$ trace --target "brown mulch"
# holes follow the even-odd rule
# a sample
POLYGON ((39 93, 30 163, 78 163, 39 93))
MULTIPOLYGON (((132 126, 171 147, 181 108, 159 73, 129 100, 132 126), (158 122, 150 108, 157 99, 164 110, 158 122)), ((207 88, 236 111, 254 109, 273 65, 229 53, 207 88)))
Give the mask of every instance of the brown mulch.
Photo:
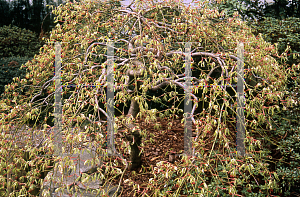
MULTIPOLYGON (((180 116, 179 118, 171 120, 163 119, 157 117, 157 122, 148 124, 142 119, 137 119, 136 123, 140 128, 142 130, 146 130, 148 134, 146 139, 143 139, 144 146, 140 147, 140 149, 143 149, 142 158, 142 168, 138 169, 134 172, 127 169, 126 170, 121 181, 122 191, 121 196, 127 197, 132 196, 143 196, 143 192, 146 192, 149 196, 151 193, 145 191, 150 178, 154 178, 152 172, 154 168, 158 162, 163 161, 172 163, 176 164, 180 163, 180 157, 174 155, 184 153, 184 125, 181 121, 183 116, 180 116), (128 184, 123 181, 127 179, 131 179, 134 183, 139 185, 140 191, 134 191, 134 188, 128 184), (159 123, 161 125, 160 129, 154 129, 155 123, 159 123), (171 121, 172 125, 168 130, 168 124, 171 121), (149 140, 151 134, 153 141, 149 140)), ((205 138, 206 142, 204 149, 208 152, 212 147, 212 143, 211 143, 214 139, 214 132, 212 131, 207 133, 205 138)), ((236 131, 235 126, 228 122, 228 127, 233 138, 231 140, 231 146, 235 146, 235 135, 236 131)), ((115 143, 117 151, 122 152, 120 145, 122 141, 122 134, 119 133, 115 135, 115 143)), ((121 175, 112 181, 112 185, 119 185, 121 175)), ((130 160, 129 154, 124 153, 123 156, 127 161, 131 161, 130 160)), ((193 137, 195 137, 195 131, 196 127, 194 124, 192 128, 193 133, 193 137)), ((125 166, 123 165, 117 166, 123 171, 125 170, 125 166)), ((112 160, 117 159, 116 157, 111 157, 112 160)), ((187 196, 185 195, 181 194, 181 196, 187 196)), ((214 149, 218 149, 216 146, 214 149)))

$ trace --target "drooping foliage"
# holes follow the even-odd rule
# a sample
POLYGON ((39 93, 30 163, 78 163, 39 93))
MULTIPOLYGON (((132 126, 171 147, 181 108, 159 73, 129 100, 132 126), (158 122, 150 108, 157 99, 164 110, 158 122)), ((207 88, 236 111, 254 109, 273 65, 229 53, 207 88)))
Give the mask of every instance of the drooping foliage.
MULTIPOLYGON (((196 127, 197 134, 193 151, 202 157, 183 157, 182 163, 177 166, 170 164, 157 163, 157 167, 153 170, 154 177, 147 188, 150 196, 182 193, 189 195, 202 194, 206 196, 239 194, 249 196, 250 192, 269 194, 282 192, 276 172, 269 170, 269 156, 260 139, 253 135, 252 130, 264 126, 268 131, 263 135, 271 135, 271 118, 280 105, 290 106, 294 101, 288 97, 286 104, 281 103, 288 77, 299 65, 285 71, 283 65, 276 61, 273 56, 284 57, 279 55, 275 46, 263 40, 262 36, 254 36, 251 29, 237 15, 229 18, 215 10, 208 9, 208 1, 197 4, 199 9, 184 6, 181 2, 165 1, 160 3, 149 1, 135 1, 135 9, 127 9, 104 4, 94 1, 87 0, 82 3, 68 3, 55 9, 56 20, 63 23, 57 25, 38 55, 24 66, 28 71, 25 79, 15 78, 13 83, 6 87, 6 98, 1 101, 1 122, 3 130, 8 130, 8 126, 24 124, 32 121, 44 126, 44 129, 52 125, 47 121, 50 116, 54 117, 53 110, 55 88, 54 83, 55 42, 60 42, 62 50, 62 84, 73 84, 72 89, 62 88, 63 129, 65 135, 72 124, 78 126, 84 121, 88 121, 87 132, 95 127, 100 127, 104 121, 101 117, 109 118, 105 111, 108 85, 106 78, 110 72, 107 54, 108 42, 114 42, 114 102, 116 111, 129 115, 115 118, 117 129, 121 124, 130 125, 126 136, 131 145, 137 147, 136 140, 141 131, 131 128, 136 117, 141 116, 147 121, 154 121, 158 115, 167 119, 183 112, 183 96, 179 94, 185 90, 185 47, 184 43, 191 42, 192 81, 193 85, 191 95, 193 122, 196 127), (244 43, 245 113, 245 127, 246 131, 245 142, 246 152, 254 157, 244 157, 237 160, 228 156, 235 151, 235 142, 231 137, 225 122, 229 119, 235 120, 236 103, 235 90, 231 85, 236 84, 237 47, 240 42, 244 43), (205 136, 212 128, 215 133, 212 149, 208 151, 203 149, 201 143, 205 142, 205 136), (157 102, 163 105, 168 102, 173 104, 163 112, 156 108, 149 109, 150 102, 157 102), (25 87, 31 87, 24 95, 19 93, 25 87), (130 106, 125 113, 122 106, 130 106), (255 178, 259 179, 259 184, 253 184, 255 178), (178 186, 175 190, 169 191, 174 185, 178 186), (231 93, 223 85, 228 84, 231 93), (228 111, 233 111, 232 115, 228 115, 228 111), (205 173, 211 175, 204 178, 205 173), (94 83, 94 88, 88 85, 94 83)), ((8 133, 1 140, 2 148, 9 147, 5 143, 6 137, 13 137, 8 133)), ((48 144, 48 151, 53 151, 53 142, 51 138, 46 140, 48 144)), ((105 140, 98 134, 96 143, 102 144, 105 140)), ((85 141, 79 134, 73 141, 85 141)), ((63 145, 71 144, 71 140, 67 138, 63 145)), ((121 157, 123 164, 128 162, 121 157)))

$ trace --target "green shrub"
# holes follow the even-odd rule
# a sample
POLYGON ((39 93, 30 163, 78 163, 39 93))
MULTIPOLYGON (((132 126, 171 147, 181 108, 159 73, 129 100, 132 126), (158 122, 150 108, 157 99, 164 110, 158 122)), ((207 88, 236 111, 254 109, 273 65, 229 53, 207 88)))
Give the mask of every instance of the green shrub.
POLYGON ((24 64, 29 61, 28 60, 32 59, 32 57, 11 57, 7 58, 1 58, 0 61, 0 97, 4 96, 2 95, 5 90, 5 85, 7 85, 13 82, 13 78, 16 77, 20 77, 20 79, 24 78, 26 74, 26 69, 24 68, 20 68, 22 64, 24 64))
MULTIPOLYGON (((282 102, 279 107, 282 111, 273 116, 271 122, 273 129, 271 130, 272 134, 269 138, 265 138, 266 142, 265 147, 271 152, 270 164, 270 170, 275 171, 279 178, 280 182, 278 189, 284 196, 293 196, 292 192, 300 193, 300 168, 299 170, 300 162, 300 125, 298 120, 300 119, 300 98, 299 91, 300 75, 297 71, 292 77, 288 78, 289 82, 287 86, 287 90, 284 97, 288 96, 292 96, 295 104, 292 108, 285 109, 282 102)), ((287 60, 284 64, 286 69, 290 68, 294 64, 300 64, 300 58, 296 56, 300 54, 300 19, 292 17, 282 20, 275 19, 270 17, 264 17, 264 21, 251 22, 250 26, 251 26, 255 35, 261 33, 264 40, 272 43, 273 44, 277 44, 279 54, 287 52, 287 60)), ((278 62, 281 58, 274 57, 278 62)))
MULTIPOLYGON (((290 195, 290 191, 300 192, 300 186, 299 188, 300 180, 300 126, 299 122, 300 116, 300 103, 299 86, 294 89, 294 90, 290 89, 289 94, 293 96, 293 99, 296 105, 292 108, 288 108, 280 113, 274 116, 274 121, 277 123, 273 125, 276 129, 274 132, 274 137, 281 140, 276 145, 276 151, 273 152, 275 159, 279 159, 276 163, 276 171, 279 177, 282 181, 282 189, 285 196, 290 195)), ((298 84, 300 81, 300 77, 298 77, 298 84)))
POLYGON ((295 87, 289 88, 285 92, 282 100, 279 105, 281 111, 274 114, 270 122, 272 126, 272 130, 257 129, 257 133, 261 133, 270 132, 269 136, 264 136, 264 150, 269 151, 269 170, 277 174, 280 181, 277 190, 284 196, 293 196, 293 192, 299 193, 300 191, 300 146, 300 125, 299 121, 300 117, 300 96, 299 92, 300 74, 297 75, 299 76, 293 77, 294 83, 296 84, 295 87), (283 102, 287 96, 291 96, 294 104, 294 106, 290 107, 284 107, 283 102))
POLYGON ((283 20, 279 20, 271 17, 263 17, 263 21, 248 22, 250 26, 253 30, 253 34, 257 35, 261 33, 265 41, 271 42, 273 44, 278 42, 278 53, 282 53, 286 50, 289 45, 290 49, 290 53, 288 53, 288 59, 287 64, 292 65, 292 62, 296 64, 300 63, 300 58, 293 58, 293 54, 300 54, 300 18, 291 17, 283 20))
POLYGON ((38 36, 33 32, 29 30, 18 28, 20 27, 8 25, 10 26, 6 26, 0 27, 0 58, 3 57, 10 57, 14 56, 23 57, 25 56, 32 57, 37 53, 39 52, 39 48, 42 46, 41 41, 38 40, 38 36))

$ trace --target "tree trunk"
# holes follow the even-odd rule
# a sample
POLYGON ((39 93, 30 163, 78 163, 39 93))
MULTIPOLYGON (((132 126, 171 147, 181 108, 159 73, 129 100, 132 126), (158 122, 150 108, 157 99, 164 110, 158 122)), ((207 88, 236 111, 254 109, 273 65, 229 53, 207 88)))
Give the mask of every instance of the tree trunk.
MULTIPOLYGON (((135 170, 141 167, 141 160, 140 151, 138 147, 141 143, 141 137, 138 130, 132 131, 134 127, 134 125, 132 124, 125 124, 127 125, 123 125, 129 130, 130 134, 130 135, 125 136, 128 141, 130 142, 131 152, 130 158, 131 162, 131 166, 129 166, 129 170, 135 170)), ((134 98, 131 102, 130 108, 128 114, 128 115, 132 115, 135 119, 139 111, 139 107, 137 101, 135 101, 134 98)))

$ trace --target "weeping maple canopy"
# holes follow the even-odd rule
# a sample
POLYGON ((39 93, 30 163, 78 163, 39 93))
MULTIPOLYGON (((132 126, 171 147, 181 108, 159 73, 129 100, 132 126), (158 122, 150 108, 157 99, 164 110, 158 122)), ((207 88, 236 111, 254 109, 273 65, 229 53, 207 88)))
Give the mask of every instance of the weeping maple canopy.
MULTIPOLYGON (((62 87, 63 132, 76 122, 76 126, 87 120, 86 132, 105 125, 106 121, 100 118, 109 116, 106 112, 108 61, 107 48, 109 44, 114 50, 113 58, 114 62, 114 100, 115 110, 123 114, 122 107, 128 106, 127 116, 116 117, 114 120, 117 126, 124 124, 124 119, 130 131, 137 116, 143 117, 146 122, 155 121, 157 116, 168 117, 183 112, 181 103, 184 99, 185 80, 185 43, 191 42, 192 81, 193 85, 191 94, 193 122, 197 129, 196 146, 201 146, 197 139, 204 138, 201 134, 215 126, 218 138, 228 146, 228 134, 225 122, 229 117, 228 110, 235 112, 236 106, 236 92, 234 88, 229 86, 237 83, 237 47, 240 42, 244 44, 244 53, 245 115, 246 119, 245 127, 250 124, 254 128, 260 124, 265 124, 269 125, 270 117, 282 104, 280 100, 287 99, 286 107, 294 101, 289 98, 283 98, 288 76, 300 65, 295 65, 289 70, 284 70, 283 66, 273 58, 277 56, 286 59, 284 55, 278 55, 276 46, 264 41, 261 36, 255 37, 251 30, 236 14, 233 18, 229 18, 215 10, 208 9, 208 1, 197 3, 195 8, 184 6, 182 2, 166 1, 158 3, 154 1, 135 1, 134 8, 117 6, 118 1, 106 5, 100 1, 85 0, 81 2, 67 3, 56 8, 53 12, 57 15, 56 19, 58 23, 52 31, 47 43, 40 49, 40 53, 21 67, 27 68, 26 79, 14 78, 14 82, 7 86, 1 102, 1 128, 7 131, 11 125, 20 125, 35 121, 45 129, 52 126, 53 113, 55 89, 54 82, 55 42, 59 42, 61 46, 61 55, 62 61, 61 68, 62 84, 74 85, 70 88, 62 87), (151 103, 159 102, 162 107, 149 107, 151 103), (225 88, 222 84, 228 84, 229 88, 225 88), (88 85, 95 84, 94 88, 88 85), (164 111, 160 109, 165 107, 164 111)), ((246 130, 246 143, 253 143, 249 136, 250 131, 246 130)), ((48 148, 52 149, 52 141, 48 139, 48 148)), ((234 112, 230 119, 236 120, 234 112)), ((79 135, 73 142, 82 139, 79 135)), ((3 147, 8 146, 2 139, 3 147)), ((104 138, 98 138, 102 143, 104 138)), ((134 143, 133 138, 127 137, 134 143)))
MULTIPOLYGON (((2 124, 6 129, 8 125, 18 125, 36 121, 45 128, 52 126, 54 97, 55 89, 54 83, 55 42, 59 42, 61 46, 61 52, 62 64, 61 68, 62 84, 74 85, 70 88, 62 87, 63 130, 69 125, 77 122, 76 126, 86 120, 89 124, 87 130, 93 130, 92 127, 104 125, 101 116, 108 116, 105 109, 107 105, 107 67, 108 62, 107 49, 109 42, 114 43, 112 47, 114 51, 114 99, 116 111, 120 111, 129 104, 127 117, 135 118, 139 116, 145 118, 146 122, 154 121, 157 116, 167 116, 171 114, 182 113, 182 102, 185 97, 179 94, 184 92, 185 84, 185 43, 191 42, 192 81, 193 85, 191 95, 193 106, 191 113, 193 124, 198 125, 202 122, 206 123, 204 130, 208 130, 213 126, 218 126, 217 132, 226 128, 225 122, 229 110, 235 112, 236 104, 236 91, 232 85, 237 83, 237 45, 242 42, 244 46, 245 93, 246 101, 245 110, 246 120, 246 126, 250 124, 255 127, 259 124, 268 123, 270 116, 279 105, 283 96, 288 75, 293 70, 285 70, 273 57, 278 56, 276 47, 264 41, 261 36, 256 37, 251 33, 251 29, 237 16, 226 18, 224 14, 214 10, 208 9, 206 1, 198 4, 195 8, 187 7, 180 2, 166 1, 158 3, 138 1, 134 3, 135 9, 117 6, 118 1, 110 4, 87 0, 80 3, 69 3, 60 6, 52 12, 57 15, 56 19, 58 23, 51 33, 50 37, 37 55, 23 66, 27 69, 26 79, 14 78, 15 83, 8 85, 1 104, 2 124), (166 108, 164 114, 157 107, 153 108, 149 107, 149 102, 158 102, 166 108), (231 89, 231 94, 222 84, 228 84, 231 89), (97 85, 91 88, 90 84, 97 85)), ((118 126, 120 121, 124 121, 125 117, 115 120, 118 126)), ((127 123, 132 123, 133 119, 129 119, 127 123)), ((293 100, 288 100, 289 105, 293 100)), ((230 118, 235 119, 235 115, 230 118)))

